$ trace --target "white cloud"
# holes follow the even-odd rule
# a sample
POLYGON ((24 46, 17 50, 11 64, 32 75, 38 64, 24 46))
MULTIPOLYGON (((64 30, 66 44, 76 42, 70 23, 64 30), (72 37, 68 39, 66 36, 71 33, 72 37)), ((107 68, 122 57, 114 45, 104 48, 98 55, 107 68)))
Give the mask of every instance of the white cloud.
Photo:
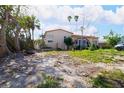
POLYGON ((84 32, 84 35, 92 35, 92 36, 96 35, 98 31, 96 27, 92 26, 88 27, 84 32))
POLYGON ((66 30, 71 31, 70 27, 65 25, 52 24, 52 25, 45 26, 47 27, 44 29, 44 31, 56 29, 62 29, 66 30))
POLYGON ((120 18, 117 14, 110 10, 111 11, 106 11, 104 12, 104 16, 103 20, 109 23, 110 24, 122 24, 121 17, 120 18))
POLYGON ((75 23, 74 18, 71 22, 71 27, 70 29, 69 23, 67 19, 67 18, 70 14, 71 16, 78 15, 79 17, 78 23, 78 27, 80 27, 83 23, 83 19, 85 15, 86 17, 86 22, 90 21, 91 23, 90 27, 87 28, 84 32, 85 35, 93 35, 98 32, 97 28, 93 26, 96 22, 100 22, 99 23, 104 21, 105 23, 110 24, 116 24, 121 25, 119 24, 124 24, 124 6, 121 7, 116 9, 116 11, 114 12, 111 10, 106 10, 102 8, 104 7, 100 6, 96 6, 90 5, 92 6, 82 6, 78 7, 64 6, 30 6, 33 8, 30 10, 30 14, 32 14, 36 15, 41 22, 45 22, 43 24, 45 25, 44 29, 45 31, 47 30, 61 28, 67 30, 72 31, 77 34, 81 34, 80 31, 75 31, 75 23), (52 24, 53 19, 56 23, 53 23, 52 24), (52 21, 48 21, 51 20, 52 20, 52 21))
MULTIPOLYGON (((33 14, 37 16, 37 17, 42 19, 43 20, 47 20, 51 18, 51 19, 54 18, 58 21, 66 22, 67 24, 68 20, 67 22, 67 18, 70 14, 71 16, 78 15, 79 17, 79 22, 81 22, 84 15, 88 17, 86 18, 89 19, 93 21, 95 21, 99 16, 99 14, 101 14, 103 10, 101 6, 85 6, 72 8, 71 6, 32 6, 32 8, 30 10, 30 14, 33 14)), ((73 21, 74 23, 74 20, 73 21)))
POLYGON ((43 20, 47 20, 53 17, 54 17, 54 13, 56 13, 57 6, 30 6, 29 14, 33 14, 39 18, 41 18, 43 20))
MULTIPOLYGON (((79 30, 77 31, 70 28, 73 28, 67 25, 51 24, 53 25, 49 25, 45 26, 44 31, 46 31, 56 29, 62 29, 67 30, 74 33, 74 34, 81 35, 81 31, 79 30)), ((98 31, 96 27, 95 26, 91 26, 89 27, 88 28, 84 30, 83 34, 89 36, 89 35, 93 35, 94 36, 95 34, 95 37, 98 31)))
POLYGON ((92 21, 95 21, 101 18, 103 15, 100 15, 104 13, 104 11, 102 7, 100 6, 84 6, 82 10, 83 10, 82 13, 82 17, 84 15, 88 16, 88 19, 92 21))
MULTIPOLYGON (((88 27, 88 28, 84 30, 83 35, 90 36, 91 35, 92 36, 96 36, 96 35, 98 31, 96 27, 95 26, 92 26, 88 27)), ((74 34, 81 35, 82 34, 80 30, 76 31, 74 31, 74 34)))
MULTIPOLYGON (((83 18, 85 16, 86 16, 86 20, 89 20, 93 22, 104 20, 105 21, 112 24, 123 24, 124 22, 124 6, 121 7, 116 9, 116 12, 114 12, 111 10, 104 10, 102 6, 96 6, 90 5, 92 6, 88 6, 74 7, 73 8, 70 6, 32 6, 32 9, 30 9, 30 14, 34 14, 35 15, 42 20, 46 20, 53 19, 53 18, 57 21, 61 22, 68 23, 67 18, 70 15, 74 16, 75 15, 79 15, 79 20, 78 24, 82 24, 83 18)), ((71 22, 74 23, 74 20, 71 22)))
POLYGON ((122 8, 117 8, 116 13, 116 14, 118 17, 119 18, 120 18, 121 23, 124 24, 124 6, 120 7, 122 8))

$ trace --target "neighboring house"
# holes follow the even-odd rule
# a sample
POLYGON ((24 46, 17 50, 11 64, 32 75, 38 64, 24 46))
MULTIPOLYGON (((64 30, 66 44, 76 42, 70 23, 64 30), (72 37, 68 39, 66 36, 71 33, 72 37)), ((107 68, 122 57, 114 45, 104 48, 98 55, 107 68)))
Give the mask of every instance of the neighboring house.
POLYGON ((75 35, 71 32, 61 29, 57 29, 53 30, 50 30, 45 32, 44 36, 44 40, 47 47, 50 47, 54 49, 60 48, 63 49, 67 49, 67 47, 64 43, 64 38, 71 37, 73 40, 75 46, 82 46, 87 47, 89 43, 90 44, 94 44, 97 45, 98 43, 98 37, 92 36, 84 36, 82 37, 81 35, 75 35), (83 41, 82 39, 83 38, 83 41))
POLYGON ((72 35, 72 38, 75 46, 81 46, 85 48, 86 46, 87 48, 89 44, 93 44, 97 45, 98 43, 98 37, 92 36, 88 36, 76 35, 72 35))
POLYGON ((44 36, 44 40, 47 47, 50 47, 54 49, 61 48, 62 49, 66 49, 66 45, 64 43, 64 38, 69 37, 71 37, 73 33, 70 32, 62 29, 56 29, 54 30, 50 30, 45 32, 44 36))

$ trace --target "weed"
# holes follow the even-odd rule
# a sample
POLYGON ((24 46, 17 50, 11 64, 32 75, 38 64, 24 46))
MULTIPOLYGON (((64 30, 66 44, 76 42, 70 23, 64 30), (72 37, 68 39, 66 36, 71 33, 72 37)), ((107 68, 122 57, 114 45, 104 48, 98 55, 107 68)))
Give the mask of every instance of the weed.
POLYGON ((39 88, 59 88, 60 86, 60 81, 64 79, 60 78, 56 78, 51 76, 48 76, 44 74, 44 76, 43 74, 44 78, 43 82, 42 82, 36 87, 39 88))
POLYGON ((98 87, 103 88, 113 88, 120 87, 124 87, 124 73, 122 71, 118 70, 113 70, 115 71, 102 71, 101 74, 100 74, 96 77, 95 78, 91 78, 91 80, 93 87, 97 87, 98 89, 98 87))

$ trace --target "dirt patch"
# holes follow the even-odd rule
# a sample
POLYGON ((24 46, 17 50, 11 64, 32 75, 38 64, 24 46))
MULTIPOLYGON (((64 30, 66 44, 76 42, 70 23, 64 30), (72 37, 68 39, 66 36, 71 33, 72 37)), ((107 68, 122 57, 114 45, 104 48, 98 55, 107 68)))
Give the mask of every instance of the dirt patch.
POLYGON ((0 87, 34 87, 40 82, 43 80, 42 73, 48 74, 48 75, 56 77, 60 77, 63 78, 63 82, 61 82, 61 87, 74 87, 78 88, 91 87, 91 85, 89 81, 90 79, 90 77, 97 75, 101 70, 105 70, 120 69, 123 71, 124 71, 124 64, 122 63, 112 63, 110 64, 100 63, 84 62, 84 63, 79 59, 70 57, 66 52, 62 52, 54 56, 52 55, 47 55, 47 53, 37 53, 33 55, 27 56, 18 55, 13 58, 9 58, 0 64, 0 87))

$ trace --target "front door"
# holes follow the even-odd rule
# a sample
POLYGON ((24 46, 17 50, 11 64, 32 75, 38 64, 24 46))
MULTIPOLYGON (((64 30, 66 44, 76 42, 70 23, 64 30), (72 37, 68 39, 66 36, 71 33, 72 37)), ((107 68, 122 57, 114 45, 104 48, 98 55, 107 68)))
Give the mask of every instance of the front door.
POLYGON ((85 39, 81 40, 81 39, 76 40, 78 41, 77 44, 77 46, 80 46, 85 48, 89 45, 87 45, 88 43, 86 42, 89 42, 85 39))

